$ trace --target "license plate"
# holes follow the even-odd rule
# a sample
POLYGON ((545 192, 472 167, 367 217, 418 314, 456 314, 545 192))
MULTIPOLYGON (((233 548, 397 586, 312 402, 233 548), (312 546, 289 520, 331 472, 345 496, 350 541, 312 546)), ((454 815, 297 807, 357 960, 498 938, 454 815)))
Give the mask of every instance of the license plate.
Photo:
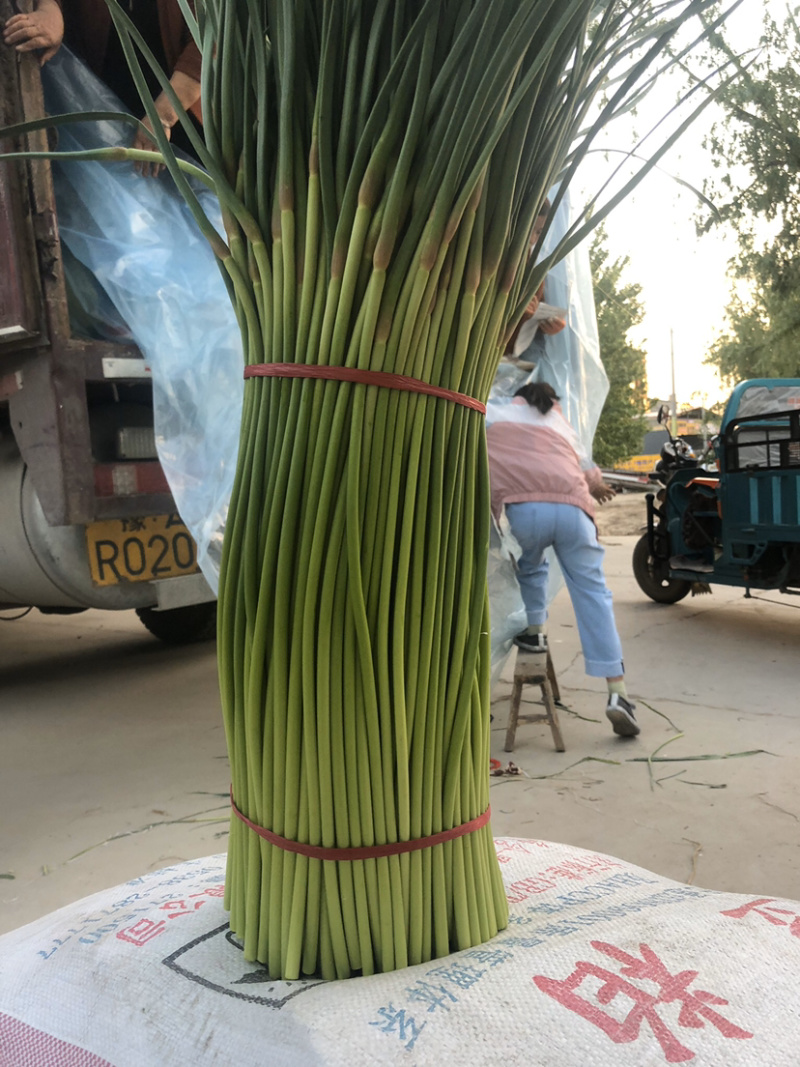
POLYGON ((198 570, 196 544, 177 514, 108 520, 91 524, 86 527, 86 541, 90 570, 93 582, 98 587, 130 582, 149 581, 194 573, 198 570))

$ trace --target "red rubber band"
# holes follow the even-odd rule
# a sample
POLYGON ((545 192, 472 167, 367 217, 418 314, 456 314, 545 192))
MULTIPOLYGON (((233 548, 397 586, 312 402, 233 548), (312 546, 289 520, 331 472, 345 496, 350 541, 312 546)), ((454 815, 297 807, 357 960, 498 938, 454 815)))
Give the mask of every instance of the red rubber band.
POLYGON ((235 803, 231 791, 231 805, 233 813, 247 826, 259 836, 283 850, 316 859, 332 861, 354 861, 387 857, 429 848, 458 838, 483 828, 489 821, 492 810, 489 806, 483 814, 468 822, 430 836, 418 839, 371 846, 338 848, 310 845, 285 838, 252 822, 240 811, 235 803))
POLYGON ((336 380, 376 386, 429 395, 450 401, 485 414, 486 410, 485 405, 473 397, 429 384, 413 377, 384 372, 363 370, 356 368, 310 364, 280 363, 246 365, 244 372, 244 378, 261 377, 288 377, 336 380))

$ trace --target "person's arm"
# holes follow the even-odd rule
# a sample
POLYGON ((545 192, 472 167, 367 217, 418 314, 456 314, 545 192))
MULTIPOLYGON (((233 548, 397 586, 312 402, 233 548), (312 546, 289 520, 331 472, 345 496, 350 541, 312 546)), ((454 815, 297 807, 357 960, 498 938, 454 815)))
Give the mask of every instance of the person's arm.
POLYGON ((527 307, 519 323, 506 342, 504 350, 505 355, 513 354, 514 349, 518 335, 524 323, 528 321, 535 313, 540 302, 540 297, 535 294, 527 307))
MULTIPOLYGON (((174 72, 181 72, 199 83, 201 76, 202 57, 200 50, 189 32, 185 27, 182 43, 182 49, 175 62, 174 72)), ((190 1, 190 9, 194 11, 194 4, 190 1)))
MULTIPOLYGON (((170 77, 170 87, 187 113, 193 109, 196 117, 200 118, 198 105, 201 97, 201 78, 202 58, 200 50, 192 37, 177 3, 167 4, 166 13, 170 16, 167 31, 169 46, 165 43, 169 64, 173 64, 170 77)), ((180 119, 167 93, 163 92, 153 101, 167 139, 171 139, 171 131, 180 119)), ((155 147, 154 141, 142 131, 137 131, 132 147, 152 151, 155 147)), ((157 175, 164 165, 143 163, 135 165, 142 174, 157 175)), ((147 128, 153 130, 148 116, 142 120, 147 128)), ((194 0, 189 0, 190 9, 194 14, 194 0)))
MULTIPOLYGON (((201 83, 177 68, 170 79, 170 84, 180 102, 187 111, 201 98, 201 83)), ((162 127, 168 139, 171 137, 171 131, 178 121, 178 116, 166 92, 161 92, 154 102, 162 127)), ((156 149, 155 142, 142 131, 138 129, 132 147, 141 150, 152 151, 156 149)), ((144 175, 156 176, 162 168, 162 164, 138 163, 136 168, 144 175)), ((152 131, 152 125, 148 116, 145 116, 142 121, 147 128, 152 131)))
POLYGON ((585 468, 583 472, 589 491, 593 498, 601 504, 605 503, 612 499, 616 496, 616 492, 613 488, 603 481, 602 473, 596 465, 592 464, 589 468, 585 468))
POLYGON ((54 0, 37 0, 34 10, 30 13, 13 15, 6 23, 3 33, 4 44, 15 48, 20 53, 40 51, 39 61, 41 66, 55 55, 62 42, 64 31, 64 23, 60 5, 54 0))
POLYGON ((590 493, 595 500, 602 504, 607 502, 616 496, 616 491, 610 486, 604 482, 602 473, 591 457, 574 428, 566 421, 560 406, 557 402, 552 410, 553 416, 559 420, 564 434, 570 442, 576 454, 583 475, 590 493))

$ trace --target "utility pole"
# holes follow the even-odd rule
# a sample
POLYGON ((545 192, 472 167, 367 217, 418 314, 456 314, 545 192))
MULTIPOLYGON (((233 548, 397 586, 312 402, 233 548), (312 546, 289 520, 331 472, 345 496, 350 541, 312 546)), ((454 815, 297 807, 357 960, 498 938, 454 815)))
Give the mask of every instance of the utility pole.
POLYGON ((670 399, 671 419, 671 432, 673 437, 677 437, 677 407, 675 377, 674 346, 674 339, 672 327, 670 330, 670 349, 672 390, 670 399))

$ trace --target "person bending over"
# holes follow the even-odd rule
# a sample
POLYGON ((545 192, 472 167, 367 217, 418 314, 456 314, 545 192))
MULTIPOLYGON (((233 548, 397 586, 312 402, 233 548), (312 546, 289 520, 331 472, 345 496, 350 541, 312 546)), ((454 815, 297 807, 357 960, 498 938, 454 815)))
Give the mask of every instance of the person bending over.
POLYGON ((615 495, 584 450, 576 433, 563 417, 555 391, 548 383, 531 383, 519 389, 511 403, 491 402, 487 407, 487 435, 493 512, 499 520, 504 506, 511 530, 522 550, 517 575, 528 621, 528 628, 515 637, 515 643, 522 651, 547 654, 546 638, 548 566, 544 551, 552 545, 563 572, 578 625, 587 675, 607 678, 608 692, 606 714, 618 736, 631 737, 641 732, 625 687, 621 645, 614 618, 612 596, 606 584, 602 567, 604 552, 598 541, 595 523, 595 501, 603 503, 615 495))

